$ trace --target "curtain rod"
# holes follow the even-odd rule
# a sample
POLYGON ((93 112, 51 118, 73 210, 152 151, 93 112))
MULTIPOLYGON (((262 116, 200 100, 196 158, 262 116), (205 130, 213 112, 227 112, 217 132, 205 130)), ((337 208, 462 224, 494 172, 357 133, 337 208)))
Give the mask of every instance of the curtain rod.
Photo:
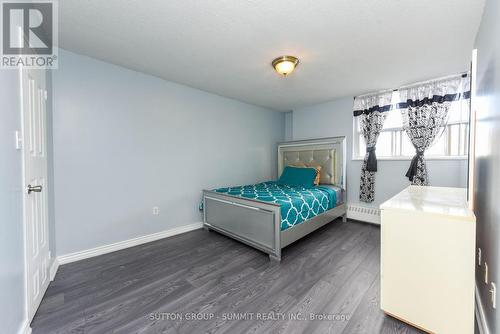
POLYGON ((460 77, 464 78, 468 76, 468 72, 461 72, 463 73, 459 73, 455 74, 428 80, 416 82, 414 83, 401 86, 399 88, 393 89, 386 89, 370 93, 360 95, 352 97, 355 99, 358 97, 365 97, 373 95, 377 95, 383 93, 385 93, 391 91, 395 92, 396 91, 403 88, 407 88, 424 84, 431 82, 440 81, 453 78, 460 76, 460 77))

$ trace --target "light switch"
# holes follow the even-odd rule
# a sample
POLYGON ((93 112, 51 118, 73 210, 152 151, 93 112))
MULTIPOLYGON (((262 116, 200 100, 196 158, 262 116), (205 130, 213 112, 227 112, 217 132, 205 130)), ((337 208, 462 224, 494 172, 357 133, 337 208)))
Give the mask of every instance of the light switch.
POLYGON ((15 146, 16 150, 21 150, 22 148, 23 139, 22 138, 21 131, 15 131, 15 146))

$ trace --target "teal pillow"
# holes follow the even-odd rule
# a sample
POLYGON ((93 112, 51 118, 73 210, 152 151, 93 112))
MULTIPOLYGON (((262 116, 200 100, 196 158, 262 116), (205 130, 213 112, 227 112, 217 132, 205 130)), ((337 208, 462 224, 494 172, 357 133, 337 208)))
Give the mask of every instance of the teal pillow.
POLYGON ((279 184, 292 185, 290 186, 314 187, 314 182, 316 178, 317 172, 315 168, 305 168, 286 166, 283 171, 278 181, 279 184))

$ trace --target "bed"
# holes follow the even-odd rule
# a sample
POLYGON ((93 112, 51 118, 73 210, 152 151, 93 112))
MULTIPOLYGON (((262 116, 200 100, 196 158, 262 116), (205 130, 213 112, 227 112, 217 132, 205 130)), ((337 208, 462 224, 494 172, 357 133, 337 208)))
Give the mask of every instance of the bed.
POLYGON ((285 185, 272 181, 243 186, 221 188, 203 191, 203 212, 204 228, 221 233, 269 254, 270 259, 279 262, 283 248, 339 217, 346 220, 346 147, 345 136, 280 143, 278 147, 278 176, 286 166, 303 167, 321 166, 320 185, 310 188, 285 185))

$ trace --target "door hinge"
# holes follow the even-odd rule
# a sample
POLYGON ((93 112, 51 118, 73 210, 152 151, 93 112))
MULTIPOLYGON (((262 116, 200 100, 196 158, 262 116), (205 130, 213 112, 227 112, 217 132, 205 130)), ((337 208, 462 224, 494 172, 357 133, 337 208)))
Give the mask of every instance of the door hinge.
POLYGON ((496 284, 493 282, 491 282, 491 287, 489 291, 490 291, 491 297, 491 301, 493 309, 496 309, 496 284))
POLYGON ((16 131, 15 132, 15 146, 16 150, 21 150, 23 147, 23 139, 21 133, 22 132, 18 130, 16 131))

